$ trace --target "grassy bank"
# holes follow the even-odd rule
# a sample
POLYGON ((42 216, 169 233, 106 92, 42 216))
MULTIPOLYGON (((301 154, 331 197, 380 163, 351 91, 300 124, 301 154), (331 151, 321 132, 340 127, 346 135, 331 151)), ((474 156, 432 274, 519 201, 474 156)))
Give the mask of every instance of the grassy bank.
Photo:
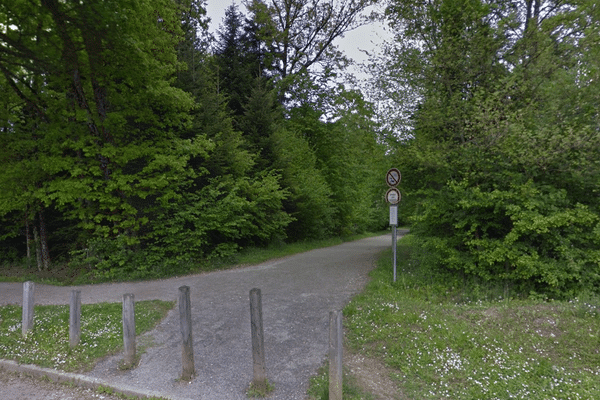
MULTIPOLYGON (((85 371, 91 369, 98 360, 121 350, 123 345, 122 326, 122 303, 103 303, 91 305, 82 305, 81 326, 81 343, 72 350, 69 345, 69 306, 36 306, 34 311, 35 317, 34 329, 26 337, 22 337, 21 326, 22 310, 20 306, 9 305, 0 307, 0 358, 66 371, 85 371)), ((140 335, 154 328, 166 315, 175 303, 155 300, 136 302, 136 335, 140 335)), ((138 352, 144 351, 138 345, 138 352)))
POLYGON ((391 253, 384 254, 365 291, 354 299, 344 310, 347 345, 356 351, 381 360, 394 371, 393 378, 401 389, 401 398, 420 399, 587 399, 600 398, 600 301, 595 297, 565 301, 546 301, 526 298, 523 294, 513 293, 511 297, 504 297, 505 288, 497 288, 429 270, 412 256, 417 244, 415 238, 408 236, 398 242, 398 280, 392 283, 391 253))
POLYGON ((243 265, 247 265, 256 264, 278 258, 289 256, 316 249, 338 245, 343 243, 386 234, 389 231, 381 231, 374 233, 367 233, 345 237, 339 237, 317 240, 310 240, 285 244, 273 245, 263 248, 249 248, 242 251, 230 260, 230 264, 243 265))
POLYGON ((30 281, 60 286, 67 285, 80 285, 106 282, 138 280, 143 279, 159 279, 224 269, 260 263, 269 260, 288 256, 315 249, 332 246, 368 237, 383 235, 386 231, 367 233, 345 237, 339 237, 317 240, 309 240, 298 242, 273 244, 267 247, 248 248, 228 257, 172 264, 168 267, 158 265, 142 279, 138 276, 120 276, 114 279, 100 278, 94 275, 93 269, 89 266, 75 263, 71 264, 65 261, 55 263, 50 270, 38 271, 36 267, 27 265, 24 259, 22 263, 10 262, 0 263, 0 282, 19 282, 30 281))

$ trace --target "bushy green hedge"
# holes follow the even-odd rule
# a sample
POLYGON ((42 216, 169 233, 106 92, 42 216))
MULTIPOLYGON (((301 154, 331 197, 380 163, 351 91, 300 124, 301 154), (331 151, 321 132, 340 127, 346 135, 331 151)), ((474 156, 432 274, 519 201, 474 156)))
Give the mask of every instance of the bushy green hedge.
POLYGON ((556 296, 567 296, 585 289, 597 290, 600 276, 600 218, 596 211, 585 205, 569 199, 565 190, 546 185, 536 184, 531 181, 485 190, 464 180, 460 182, 451 182, 422 203, 421 208, 414 218, 413 232, 420 236, 433 262, 444 268, 475 276, 487 281, 511 282, 518 285, 529 286, 532 290, 556 296))

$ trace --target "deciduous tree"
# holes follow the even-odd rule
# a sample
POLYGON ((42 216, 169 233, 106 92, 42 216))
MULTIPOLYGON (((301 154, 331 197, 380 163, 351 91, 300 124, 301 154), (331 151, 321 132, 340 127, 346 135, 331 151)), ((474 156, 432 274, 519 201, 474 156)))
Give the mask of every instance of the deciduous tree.
POLYGON ((43 0, 39 3, 17 1, 1 9, 2 19, 6 24, 0 37, 0 56, 4 83, 13 90, 13 110, 2 125, 8 127, 2 135, 3 144, 17 155, 2 160, 1 178, 3 186, 0 214, 12 218, 29 210, 37 214, 45 208, 58 211, 74 222, 82 233, 80 245, 91 235, 110 237, 125 235, 131 243, 139 240, 135 233, 151 219, 139 206, 140 200, 165 196, 189 176, 185 160, 204 150, 207 143, 180 139, 176 133, 189 122, 186 114, 192 104, 191 98, 171 85, 170 80, 179 67, 174 49, 180 34, 177 11, 170 1, 150 2, 145 1, 88 3, 43 0))
POLYGON ((281 81, 282 99, 296 85, 298 76, 309 74, 315 79, 320 76, 320 83, 325 82, 348 61, 335 45, 334 41, 363 22, 363 12, 374 2, 370 0, 315 1, 311 0, 252 0, 248 6, 257 41, 262 45, 261 49, 266 56, 265 67, 281 81))
POLYGON ((599 203, 596 195, 599 172, 596 154, 600 144, 598 115, 590 110, 589 105, 597 101, 597 84, 590 74, 597 74, 597 62, 586 55, 598 51, 597 12, 593 2, 562 2, 546 1, 500 2, 472 0, 444 0, 422 3, 401 0, 392 2, 388 12, 404 41, 398 44, 398 54, 407 58, 390 60, 390 70, 404 85, 418 85, 420 100, 413 110, 411 135, 396 146, 399 162, 406 172, 404 177, 416 206, 414 231, 422 237, 426 248, 441 268, 448 268, 484 279, 561 296, 596 287, 600 265, 596 247, 599 242, 599 203))

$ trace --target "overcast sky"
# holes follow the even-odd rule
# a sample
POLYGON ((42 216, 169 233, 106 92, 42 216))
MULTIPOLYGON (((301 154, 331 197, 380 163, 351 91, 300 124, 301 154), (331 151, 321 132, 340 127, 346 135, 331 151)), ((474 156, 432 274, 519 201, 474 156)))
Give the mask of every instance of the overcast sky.
MULTIPOLYGON (((366 56, 361 50, 371 51, 376 50, 378 45, 389 35, 381 23, 377 23, 361 27, 347 33, 344 38, 338 39, 336 43, 345 54, 357 62, 361 62, 366 61, 366 56)), ((208 15, 211 19, 210 30, 214 33, 222 23, 226 9, 233 3, 237 4, 240 11, 245 12, 245 8, 240 0, 207 0, 206 6, 208 15)))

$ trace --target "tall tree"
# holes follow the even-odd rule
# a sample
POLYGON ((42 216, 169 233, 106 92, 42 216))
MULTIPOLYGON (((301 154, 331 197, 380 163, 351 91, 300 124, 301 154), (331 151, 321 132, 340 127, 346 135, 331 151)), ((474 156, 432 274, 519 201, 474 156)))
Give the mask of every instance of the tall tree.
MULTIPOLYGON (((175 196, 167 202, 162 204, 162 211, 155 229, 149 234, 153 239, 149 253, 175 263, 186 260, 229 255, 241 246, 263 244, 285 237, 284 230, 291 218, 282 210, 282 202, 287 196, 287 191, 281 188, 279 175, 254 167, 260 161, 254 148, 238 128, 240 123, 235 120, 243 110, 232 109, 231 93, 237 88, 224 78, 223 70, 215 65, 228 66, 225 56, 210 54, 210 48, 196 36, 206 36, 201 30, 189 29, 184 25, 184 40, 179 46, 190 50, 179 54, 180 60, 188 66, 186 73, 178 75, 177 86, 193 95, 195 103, 189 114, 192 122, 182 133, 183 137, 209 142, 205 152, 197 154, 190 158, 187 165, 195 173, 184 187, 180 187, 175 196)), ((233 64, 238 50, 231 54, 225 51, 233 64)), ((244 99, 240 91, 240 102, 244 99)), ((192 21, 186 26, 193 27, 192 21)))
POLYGON ((235 117, 243 114, 245 105, 255 83, 256 78, 260 76, 258 59, 251 50, 251 44, 245 31, 246 27, 243 14, 238 10, 237 5, 233 4, 226 9, 225 16, 218 32, 218 38, 216 42, 214 51, 218 70, 218 88, 228 99, 229 107, 235 117))
POLYGON ((181 21, 182 36, 176 46, 178 60, 186 66, 177 70, 177 77, 176 86, 195 96, 197 88, 202 85, 198 82, 202 75, 202 69, 212 41, 212 37, 208 30, 210 20, 207 15, 206 10, 206 0, 177 0, 179 17, 181 21))
POLYGON ((377 142, 377 127, 373 121, 373 114, 370 104, 366 102, 360 92, 341 90, 335 100, 335 111, 304 106, 291 111, 290 123, 307 141, 310 148, 315 150, 316 165, 326 181, 330 199, 331 218, 328 222, 330 231, 338 235, 345 235, 362 232, 366 230, 376 230, 384 226, 383 205, 383 197, 381 193, 381 178, 389 166, 385 156, 385 147, 377 142))
POLYGON ((298 0, 252 0, 248 6, 251 16, 252 30, 267 55, 265 65, 281 82, 282 98, 292 89, 298 76, 310 74, 314 77, 320 77, 321 82, 325 82, 348 61, 334 44, 335 40, 361 23, 362 14, 373 1, 369 0, 318 1, 298 0))
POLYGON ((0 33, 0 56, 4 80, 20 101, 4 126, 10 126, 8 134, 2 134, 3 144, 13 151, 28 145, 29 150, 3 161, 1 178, 3 186, 0 215, 11 216, 14 211, 57 209, 90 234, 110 237, 124 234, 131 243, 139 240, 134 233, 150 220, 147 211, 139 207, 141 199, 167 197, 168 192, 189 175, 185 168, 185 160, 206 146, 200 141, 191 142, 177 138, 176 132, 188 123, 186 114, 193 102, 186 94, 170 85, 170 79, 179 67, 174 49, 180 32, 176 10, 170 1, 150 2, 142 1, 87 3, 44 0, 39 3, 16 1, 10 8, 4 7, 0 11, 9 28, 0 33), (26 199, 27 203, 14 201, 12 195, 24 189, 23 194, 17 198, 26 199))
POLYGON ((388 13, 401 39, 396 56, 405 58, 389 60, 392 73, 403 85, 416 85, 421 99, 413 110, 411 135, 396 147, 398 161, 407 172, 404 177, 416 206, 414 231, 421 235, 430 255, 439 265, 487 280, 499 280, 509 285, 517 284, 528 290, 539 290, 558 295, 595 286, 599 276, 598 253, 593 249, 598 243, 599 204, 596 196, 589 196, 597 189, 598 165, 594 156, 600 145, 597 114, 590 111, 588 102, 596 100, 597 83, 591 77, 597 70, 597 62, 587 57, 588 51, 597 52, 597 12, 590 1, 563 2, 547 1, 503 2, 471 0, 442 0, 426 3, 398 0, 391 3, 388 13))

